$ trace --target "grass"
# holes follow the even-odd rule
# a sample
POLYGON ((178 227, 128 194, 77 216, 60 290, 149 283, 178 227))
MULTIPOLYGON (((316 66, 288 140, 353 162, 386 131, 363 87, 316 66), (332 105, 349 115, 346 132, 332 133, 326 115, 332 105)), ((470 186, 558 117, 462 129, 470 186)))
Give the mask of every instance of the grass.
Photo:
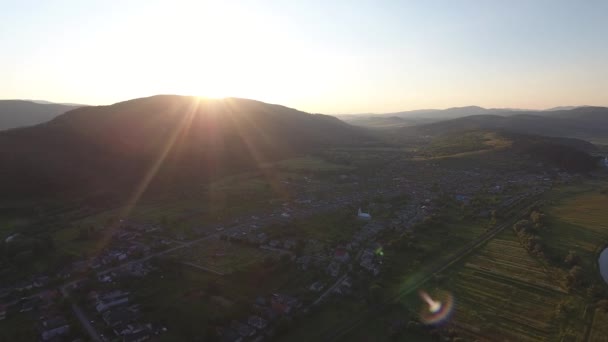
POLYGON ((332 300, 331 302, 325 303, 322 309, 318 311, 312 312, 298 321, 296 326, 285 336, 278 340, 291 341, 314 341, 313 337, 320 331, 324 331, 332 329, 346 319, 354 312, 358 312, 367 308, 367 302, 359 300, 332 300))
MULTIPOLYGON (((560 330, 559 322, 555 320, 557 306, 566 295, 559 285, 559 277, 552 271, 547 269, 543 263, 530 256, 519 243, 511 230, 507 230, 489 242, 476 254, 466 259, 463 263, 446 274, 447 282, 440 287, 451 290, 459 304, 454 314, 452 324, 462 327, 474 327, 474 329, 462 329, 465 335, 478 339, 508 338, 519 341, 538 341, 555 339, 560 330)), ((581 316, 585 306, 575 301, 576 305, 573 310, 581 316)), ((582 335, 582 330, 578 330, 576 336, 582 335)), ((567 328, 578 328, 573 324, 567 328)))
POLYGON ((278 253, 265 250, 253 247, 245 246, 219 240, 212 241, 204 241, 186 249, 182 249, 171 254, 181 261, 195 264, 222 273, 231 273, 237 270, 245 268, 249 265, 263 260, 266 255, 278 255, 278 253))
MULTIPOLYGON (((459 304, 450 323, 466 336, 473 339, 492 340, 499 338, 521 341, 543 341, 548 340, 583 341, 591 324, 593 306, 586 292, 577 290, 571 293, 566 290, 564 280, 567 268, 531 256, 520 244, 512 230, 506 230, 481 249, 445 274, 446 282, 436 285, 453 292, 459 304), (559 310, 564 306, 568 310, 559 310)), ((546 195, 544 211, 547 215, 546 227, 539 234, 547 249, 563 257, 572 249, 581 257, 581 264, 590 282, 602 286, 596 266, 598 252, 608 241, 608 196, 599 193, 599 189, 607 187, 605 182, 587 182, 580 184, 558 188, 546 195)), ((605 322, 604 313, 596 314, 590 336, 601 336, 603 328, 599 322, 605 322)))
POLYGON ((286 226, 275 227, 270 230, 269 235, 275 237, 287 236, 305 239, 313 239, 325 242, 337 242, 349 240, 355 232, 359 231, 365 222, 357 219, 355 210, 344 209, 325 214, 316 215, 300 220, 295 221, 286 226))
POLYGON ((606 337, 608 336, 608 312, 600 309, 597 309, 594 314, 593 322, 592 325, 591 330, 588 341, 595 342, 606 341, 606 337))
MULTIPOLYGON (((225 317, 229 314, 229 308, 211 299, 211 295, 208 290, 209 283, 216 281, 215 277, 204 273, 192 271, 184 268, 174 272, 155 272, 145 278, 136 280, 128 285, 127 289, 131 289, 136 297, 134 302, 141 303, 141 308, 144 320, 162 324, 168 328, 168 333, 162 336, 164 340, 191 339, 203 337, 208 333, 208 322, 214 319, 225 317)), ((221 297, 222 293, 216 294, 212 294, 221 297)))
POLYGON ((329 162, 319 158, 310 156, 295 158, 288 159, 273 163, 265 164, 264 167, 272 167, 291 172, 302 172, 304 171, 311 172, 346 171, 354 169, 352 167, 329 162))
MULTIPOLYGON (((384 242, 384 260, 383 273, 378 277, 372 279, 372 285, 380 285, 383 298, 392 298, 398 295, 410 284, 425 275, 437 265, 449 258, 464 244, 485 231, 485 222, 481 220, 460 219, 460 209, 455 206, 449 206, 442 217, 433 222, 429 222, 418 227, 411 239, 400 238, 390 231, 378 241, 384 242)), ((370 304, 362 300, 350 299, 336 299, 324 304, 318 313, 311 314, 304 319, 287 339, 296 341, 315 340, 321 335, 331 333, 336 326, 341 326, 356 314, 369 309, 370 304)), ((405 319, 410 316, 408 309, 420 304, 418 298, 406 297, 407 303, 396 303, 400 308, 363 322, 342 338, 346 341, 387 340, 391 338, 420 341, 429 340, 429 335, 423 331, 401 331, 399 335, 393 335, 388 331, 395 318, 405 319)))
POLYGON ((15 231, 15 228, 27 226, 30 222, 30 220, 23 218, 16 218, 12 217, 10 218, 0 218, 0 238, 3 240, 15 231))
POLYGON ((451 156, 449 157, 461 156, 474 153, 496 149, 500 149, 508 147, 512 144, 510 141, 493 132, 480 132, 475 131, 457 135, 449 135, 436 138, 427 146, 420 151, 423 156, 435 158, 451 156))
POLYGON ((36 331, 33 327, 35 326, 36 322, 31 315, 24 313, 17 313, 15 315, 0 322, 0 341, 34 341, 38 339, 38 335, 36 331))

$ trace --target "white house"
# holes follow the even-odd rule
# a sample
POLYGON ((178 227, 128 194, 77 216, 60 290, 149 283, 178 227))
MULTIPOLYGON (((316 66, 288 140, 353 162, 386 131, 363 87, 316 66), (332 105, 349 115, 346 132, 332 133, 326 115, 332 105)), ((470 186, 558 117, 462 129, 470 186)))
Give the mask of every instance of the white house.
POLYGON ((362 219, 371 219, 371 215, 368 213, 362 212, 361 208, 359 208, 358 213, 358 217, 362 219))

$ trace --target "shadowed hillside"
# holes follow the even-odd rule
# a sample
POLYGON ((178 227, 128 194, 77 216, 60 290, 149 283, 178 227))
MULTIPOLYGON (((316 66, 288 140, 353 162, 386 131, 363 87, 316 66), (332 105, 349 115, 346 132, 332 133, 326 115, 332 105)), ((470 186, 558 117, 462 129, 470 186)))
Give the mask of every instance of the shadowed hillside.
POLYGON ((309 114, 285 107, 249 100, 232 98, 219 100, 202 99, 191 97, 161 95, 118 103, 110 106, 86 107, 71 111, 45 124, 3 132, 0 136, 0 160, 2 165, 0 187, 4 195, 45 195, 68 192, 83 193, 94 191, 128 193, 149 176, 153 181, 151 187, 176 186, 191 186, 193 182, 202 182, 216 175, 253 167, 260 163, 292 156, 326 146, 345 145, 363 142, 368 138, 363 132, 330 116, 309 114))

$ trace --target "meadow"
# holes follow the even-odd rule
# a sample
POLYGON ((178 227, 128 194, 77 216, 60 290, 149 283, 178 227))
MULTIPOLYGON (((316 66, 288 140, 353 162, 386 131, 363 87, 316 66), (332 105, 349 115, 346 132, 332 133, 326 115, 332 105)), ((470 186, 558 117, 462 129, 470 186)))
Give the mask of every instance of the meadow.
POLYGON ((595 300, 587 288, 595 286, 605 294, 606 285, 600 279, 596 264, 599 251, 608 243, 608 196, 599 192, 606 186, 606 182, 587 182, 557 188, 545 195, 542 209, 546 216, 545 228, 540 229, 539 235, 549 254, 554 256, 552 260, 531 255, 525 250, 512 230, 507 230, 489 242, 480 250, 444 274, 446 282, 440 286, 453 292, 459 302, 450 325, 472 339, 494 340, 499 337, 520 341, 544 341, 548 340, 575 341, 596 340, 603 333, 606 323, 606 313, 596 308, 595 300), (584 285, 573 289, 568 287, 565 281, 568 269, 561 261, 573 250, 580 258, 579 266, 584 270, 584 285))

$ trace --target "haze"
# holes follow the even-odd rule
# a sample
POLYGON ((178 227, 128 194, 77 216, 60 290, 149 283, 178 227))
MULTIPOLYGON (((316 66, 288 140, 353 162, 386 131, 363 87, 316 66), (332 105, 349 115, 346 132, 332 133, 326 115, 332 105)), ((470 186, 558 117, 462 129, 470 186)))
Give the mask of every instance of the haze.
POLYGON ((288 2, 284 1, 86 1, 59 1, 4 1, 0 13, 0 93, 3 98, 43 99, 59 102, 106 104, 158 93, 188 94, 214 97, 235 96, 282 104, 311 112, 336 113, 384 112, 422 108, 440 108, 473 104, 488 107, 544 108, 563 105, 607 105, 608 76, 607 1, 419 1, 331 1, 288 2))

